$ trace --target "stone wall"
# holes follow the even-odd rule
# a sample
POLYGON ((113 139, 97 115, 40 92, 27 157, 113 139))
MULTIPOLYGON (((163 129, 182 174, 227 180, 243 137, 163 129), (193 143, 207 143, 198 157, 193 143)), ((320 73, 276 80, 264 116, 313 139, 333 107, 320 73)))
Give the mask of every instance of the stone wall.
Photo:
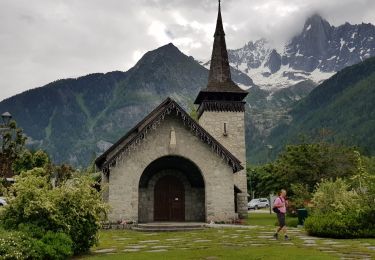
MULTIPOLYGON (((173 114, 168 115, 155 130, 151 130, 143 141, 121 161, 117 162, 115 167, 110 169, 108 199, 111 209, 109 215, 109 220, 113 222, 121 220, 138 220, 139 202, 139 192, 138 187, 141 176, 147 166, 152 162, 161 157, 171 155, 181 156, 195 163, 201 172, 205 183, 205 221, 231 221, 235 218, 233 193, 234 177, 232 169, 222 158, 212 151, 210 146, 203 142, 186 127, 183 124, 182 120, 173 114), (171 131, 174 131, 176 146, 170 149, 171 139, 171 131)), ((141 216, 146 213, 140 212, 141 216)))
POLYGON ((246 196, 246 200, 242 199, 238 200, 238 209, 240 217, 247 216, 247 188, 246 165, 246 148, 245 137, 244 112, 226 112, 204 111, 199 120, 199 124, 204 128, 216 139, 234 155, 241 161, 244 170, 237 172, 234 177, 234 184, 244 193, 239 196, 246 196), (226 125, 226 133, 224 133, 224 122, 226 125))

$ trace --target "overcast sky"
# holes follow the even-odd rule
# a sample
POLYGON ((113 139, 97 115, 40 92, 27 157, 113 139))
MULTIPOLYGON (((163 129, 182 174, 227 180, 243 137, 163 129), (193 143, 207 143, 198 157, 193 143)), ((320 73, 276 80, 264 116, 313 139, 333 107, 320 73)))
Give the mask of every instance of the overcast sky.
MULTIPOLYGON (((116 70, 127 71, 146 52, 168 43, 172 42, 185 53, 206 61, 210 56, 217 11, 217 0, 0 0, 0 100, 32 88, 42 86, 54 80, 70 77, 76 77, 96 72, 106 72, 116 70)), ((222 0, 222 10, 228 48, 232 49, 242 47, 246 42, 264 37, 279 46, 302 29, 305 19, 313 13, 319 13, 333 25, 339 25, 347 21, 353 24, 363 22, 375 24, 375 0, 222 0)))

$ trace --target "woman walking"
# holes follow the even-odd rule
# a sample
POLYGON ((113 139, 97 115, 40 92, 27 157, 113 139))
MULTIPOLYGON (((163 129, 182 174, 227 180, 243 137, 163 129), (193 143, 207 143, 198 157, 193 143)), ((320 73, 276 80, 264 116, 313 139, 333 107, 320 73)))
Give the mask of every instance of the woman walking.
POLYGON ((289 240, 289 238, 287 234, 287 229, 285 221, 286 209, 287 205, 286 196, 286 190, 284 189, 283 188, 279 194, 278 198, 275 199, 273 207, 274 212, 277 214, 277 218, 278 220, 279 226, 274 235, 274 239, 278 239, 280 231, 281 232, 283 232, 285 240, 289 240))

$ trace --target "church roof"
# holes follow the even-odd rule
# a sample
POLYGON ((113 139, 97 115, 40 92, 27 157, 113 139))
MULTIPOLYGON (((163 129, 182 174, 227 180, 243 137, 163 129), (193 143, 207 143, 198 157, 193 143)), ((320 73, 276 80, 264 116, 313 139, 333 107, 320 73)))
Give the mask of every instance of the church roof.
POLYGON ((110 168, 116 165, 116 161, 128 155, 145 137, 150 129, 156 129, 159 124, 164 120, 165 116, 169 114, 174 110, 178 116, 183 122, 186 127, 203 142, 210 146, 212 150, 225 160, 227 164, 231 167, 234 173, 243 169, 240 161, 201 126, 180 106, 171 98, 168 98, 164 101, 133 128, 99 157, 95 161, 95 163, 100 170, 108 173, 110 168))
POLYGON ((196 99, 195 103, 199 104, 208 96, 210 92, 219 93, 223 93, 231 100, 230 92, 234 94, 242 100, 248 93, 248 92, 242 89, 232 81, 231 74, 225 38, 225 34, 222 20, 220 0, 219 5, 217 21, 216 28, 214 36, 214 41, 211 59, 208 84, 206 88, 201 91, 196 99))

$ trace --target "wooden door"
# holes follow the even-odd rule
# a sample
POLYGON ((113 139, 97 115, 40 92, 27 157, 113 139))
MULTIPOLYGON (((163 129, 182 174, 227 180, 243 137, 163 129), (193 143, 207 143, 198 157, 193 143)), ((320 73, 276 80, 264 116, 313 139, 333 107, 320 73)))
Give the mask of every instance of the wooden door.
POLYGON ((180 180, 175 177, 171 176, 166 176, 159 179, 156 183, 154 193, 154 221, 185 221, 185 194, 183 185, 180 180))

